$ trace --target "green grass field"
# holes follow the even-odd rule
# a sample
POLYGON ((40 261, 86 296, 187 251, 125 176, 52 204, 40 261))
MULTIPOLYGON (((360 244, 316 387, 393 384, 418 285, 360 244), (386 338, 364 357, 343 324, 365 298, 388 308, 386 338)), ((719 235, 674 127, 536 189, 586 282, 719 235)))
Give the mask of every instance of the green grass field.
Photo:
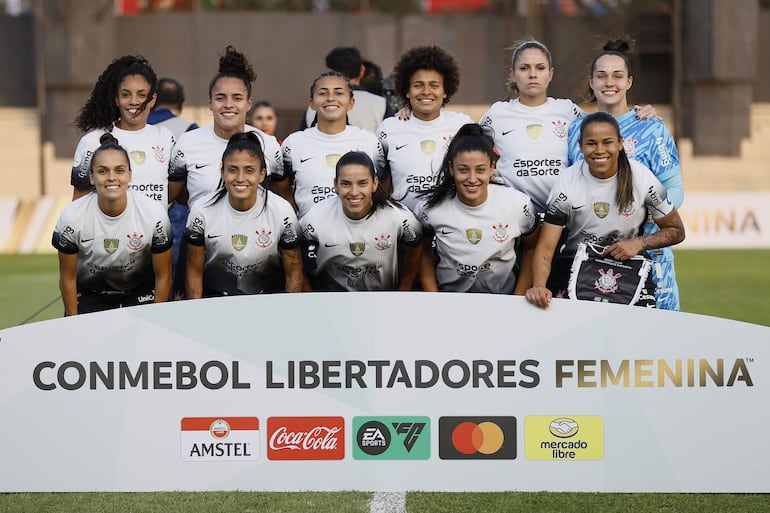
MULTIPOLYGON (((268 493, 234 492, 190 493, 173 492, 169 493, 84 493, 0 494, 0 513, 76 513, 130 512, 143 513, 212 513, 369 512, 369 494, 353 492, 323 493, 268 493)), ((407 512, 412 513, 459 513, 464 512, 503 513, 525 511, 529 513, 552 512, 569 513, 649 512, 694 513, 698 512, 757 513, 770 511, 770 495, 734 494, 607 494, 585 493, 413 493, 407 495, 407 512)), ((683 311, 721 317, 770 326, 770 250, 708 251, 680 250, 677 254, 677 270, 683 311)), ((34 255, 22 256, 0 255, 0 329, 24 323, 56 318, 62 315, 62 305, 58 297, 58 269, 55 255, 34 255)))

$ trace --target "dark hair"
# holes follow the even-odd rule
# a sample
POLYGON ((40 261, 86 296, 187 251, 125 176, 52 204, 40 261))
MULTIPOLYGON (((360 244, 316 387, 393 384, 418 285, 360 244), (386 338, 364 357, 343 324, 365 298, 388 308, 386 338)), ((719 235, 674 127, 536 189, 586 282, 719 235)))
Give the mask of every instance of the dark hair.
POLYGON ((450 168, 458 154, 476 151, 484 153, 489 157, 491 163, 496 163, 499 157, 498 153, 495 151, 493 138, 486 132, 485 128, 475 123, 470 123, 462 126, 451 141, 445 155, 434 186, 429 190, 419 194, 427 198, 426 207, 434 207, 447 198, 455 196, 457 192, 454 179, 450 172, 450 168))
MULTIPOLYGON (((618 162, 616 200, 620 213, 624 212, 633 202, 633 181, 631 165, 625 151, 622 146, 618 155, 618 162)), ((588 125, 596 123, 606 123, 612 126, 619 140, 621 137, 619 125, 615 117, 606 112, 599 111, 588 115, 583 118, 579 134, 579 141, 582 146, 585 130, 588 125)))
POLYGON ((239 52, 233 47, 229 45, 225 48, 225 53, 220 57, 219 62, 218 73, 211 79, 208 90, 209 98, 211 98, 213 89, 218 81, 222 78, 229 77, 238 79, 242 81, 247 90, 247 97, 251 99, 252 91, 252 83, 257 79, 257 74, 248 60, 245 55, 239 52))
POLYGON ((335 71, 326 71, 328 72, 321 73, 312 83, 310 87, 310 98, 312 99, 315 90, 319 81, 325 78, 330 77, 336 77, 342 79, 350 90, 350 95, 352 99, 353 95, 353 90, 350 81, 346 76, 339 72, 335 71))
POLYGON ((108 131, 112 129, 113 124, 120 119, 120 111, 116 104, 115 100, 119 86, 127 76, 138 75, 146 79, 150 87, 148 97, 140 107, 143 111, 152 100, 157 91, 157 76, 147 60, 141 56, 127 55, 112 61, 98 78, 89 98, 83 107, 74 122, 75 127, 84 132, 100 128, 108 131))
POLYGON ((364 68, 364 73, 360 80, 360 85, 368 92, 381 96, 383 95, 383 76, 381 68, 375 63, 369 60, 364 60, 362 61, 364 68))
MULTIPOLYGON (((602 57, 608 55, 618 56, 624 61, 629 78, 633 76, 631 64, 628 54, 633 53, 634 40, 627 35, 622 38, 609 40, 602 46, 601 50, 594 58, 591 63, 589 77, 593 77, 597 61, 602 57)), ((596 101, 596 97, 589 83, 587 92, 585 97, 591 102, 596 101)))
POLYGON ((411 49, 401 56, 394 69, 395 77, 395 88, 399 96, 409 103, 407 97, 412 77, 417 70, 432 70, 437 72, 443 77, 445 96, 442 103, 446 105, 459 88, 460 78, 459 69, 453 57, 439 46, 419 46, 411 49))
POLYGON ((93 166, 100 152, 107 150, 115 150, 121 152, 124 156, 128 164, 129 171, 131 171, 131 162, 127 150, 120 145, 118 141, 110 132, 102 134, 99 140, 100 145, 94 152, 90 162, 89 173, 93 175, 93 166))
MULTIPOLYGON (((223 153, 221 164, 221 169, 224 169, 226 159, 232 154, 237 151, 244 151, 259 160, 261 165, 261 169, 266 169, 266 161, 259 135, 255 132, 240 132, 231 136, 223 153)), ((225 196, 227 192, 224 181, 221 177, 218 187, 208 204, 213 205, 225 196)), ((267 194, 264 194, 264 202, 260 213, 265 211, 267 204, 267 194)), ((264 180, 268 180, 267 174, 264 180)))
POLYGON ((253 103, 251 108, 248 112, 246 118, 248 124, 251 124, 251 120, 258 109, 262 107, 266 107, 275 110, 270 102, 266 100, 260 100, 253 103))
POLYGON ((173 78, 163 77, 158 80, 157 89, 157 95, 156 108, 160 105, 171 105, 180 110, 181 110, 185 101, 185 95, 183 85, 173 78))
POLYGON ((325 61, 326 67, 334 71, 341 73, 349 79, 356 79, 360 76, 363 63, 362 57, 358 49, 354 47, 336 47, 326 56, 325 61))
MULTIPOLYGON (((531 49, 537 49, 544 53, 547 57, 549 69, 553 67, 553 61, 551 53, 547 47, 542 43, 534 39, 528 39, 516 42, 510 50, 512 50, 511 61, 511 69, 513 70, 520 55, 524 50, 531 49)), ((511 95, 518 95, 518 89, 512 77, 509 77, 506 85, 508 90, 511 95)))
MULTIPOLYGON (((377 176, 373 161, 367 153, 359 151, 351 151, 344 154, 338 161, 335 168, 335 183, 339 179, 339 175, 343 167, 350 165, 361 165, 369 170, 370 177, 374 180, 377 176)), ((378 208, 382 208, 388 205, 397 206, 401 206, 391 201, 389 195, 380 184, 372 195, 372 207, 366 217, 370 217, 378 208)))

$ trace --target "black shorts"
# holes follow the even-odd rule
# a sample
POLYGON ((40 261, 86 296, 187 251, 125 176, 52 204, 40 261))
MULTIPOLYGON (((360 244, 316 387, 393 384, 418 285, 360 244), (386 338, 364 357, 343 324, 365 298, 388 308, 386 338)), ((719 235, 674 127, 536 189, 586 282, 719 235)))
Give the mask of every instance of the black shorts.
POLYGON ((118 308, 150 303, 154 303, 154 291, 151 287, 144 289, 139 289, 125 293, 111 291, 101 292, 82 290, 78 290, 78 314, 90 313, 118 308))

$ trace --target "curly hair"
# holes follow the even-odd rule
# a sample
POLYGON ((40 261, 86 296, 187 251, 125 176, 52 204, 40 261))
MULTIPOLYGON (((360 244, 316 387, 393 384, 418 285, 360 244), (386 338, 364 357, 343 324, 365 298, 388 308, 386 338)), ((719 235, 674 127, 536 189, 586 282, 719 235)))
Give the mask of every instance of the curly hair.
MULTIPOLYGON (((594 58, 591 63, 589 77, 593 77, 598 60, 602 57, 609 55, 618 56, 624 61, 628 77, 633 77, 631 62, 628 55, 634 52, 635 41, 630 36, 626 35, 620 38, 607 40, 601 47, 601 50, 594 58)), ((589 83, 583 97, 589 102, 596 102, 596 97, 589 83)))
POLYGON ((257 79, 257 74, 245 55, 239 52, 229 44, 225 49, 225 53, 220 57, 218 71, 210 81, 208 92, 210 99, 214 88, 219 79, 226 77, 236 78, 243 82, 247 90, 247 96, 251 99, 252 91, 252 83, 257 79))
POLYGON ((460 78, 459 69, 453 57, 439 46, 419 46, 411 49, 401 56, 394 69, 395 79, 395 87, 397 94, 407 102, 411 79, 414 73, 420 70, 432 70, 438 72, 443 78, 446 96, 443 100, 443 104, 446 105, 459 88, 460 78))
POLYGON ((157 90, 157 77, 149 63, 144 57, 137 55, 127 55, 112 61, 97 80, 89 98, 83 107, 74 122, 75 127, 84 132, 99 128, 106 130, 111 130, 112 126, 120 117, 120 111, 115 102, 116 95, 121 83, 127 76, 138 75, 146 79, 150 87, 150 93, 140 108, 144 110, 153 99, 157 90))

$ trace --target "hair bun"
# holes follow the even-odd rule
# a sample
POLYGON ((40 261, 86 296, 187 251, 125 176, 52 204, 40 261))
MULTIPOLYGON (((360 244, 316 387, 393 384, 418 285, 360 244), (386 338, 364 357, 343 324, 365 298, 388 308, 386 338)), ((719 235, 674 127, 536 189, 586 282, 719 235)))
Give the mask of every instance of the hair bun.
POLYGON ((225 54, 220 57, 219 62, 219 73, 236 74, 241 75, 249 82, 254 82, 256 78, 256 73, 251 65, 246 58, 245 55, 239 52, 233 47, 233 46, 228 45, 225 50, 225 54))
POLYGON ((114 144, 119 145, 119 141, 115 138, 113 134, 109 132, 105 132, 99 139, 100 145, 104 145, 109 143, 113 143, 114 144))
POLYGON ((631 42, 625 39, 614 39, 616 40, 611 40, 606 43, 603 48, 604 51, 614 52, 621 53, 628 53, 631 49, 631 42))

